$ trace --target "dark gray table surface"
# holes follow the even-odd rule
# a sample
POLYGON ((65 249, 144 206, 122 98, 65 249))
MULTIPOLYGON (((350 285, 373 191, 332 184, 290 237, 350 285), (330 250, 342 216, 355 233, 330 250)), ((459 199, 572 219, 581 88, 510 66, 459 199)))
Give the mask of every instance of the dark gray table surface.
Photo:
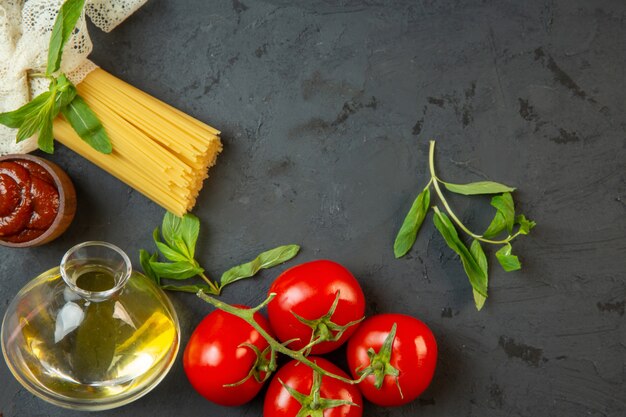
MULTIPOLYGON (((194 213, 202 219, 199 258, 213 276, 269 247, 296 242, 304 247, 298 262, 326 257, 343 263, 358 277, 366 293, 368 313, 393 311, 414 315, 430 325, 439 341, 440 355, 434 382, 419 400, 400 408, 385 409, 365 404, 364 416, 626 416, 626 329, 624 317, 626 298, 626 115, 626 5, 622 0, 462 1, 201 0, 183 1, 152 0, 109 35, 92 28, 95 47, 91 58, 106 70, 223 131, 224 150, 203 189, 194 213), (428 219, 410 256, 395 261, 391 248, 394 236, 416 193, 423 187, 427 177, 427 147, 430 138, 438 139, 438 168, 442 178, 464 183, 489 178, 519 187, 516 197, 520 209, 539 224, 532 234, 514 245, 523 262, 523 271, 504 274, 491 254, 490 297, 482 313, 474 309, 470 287, 460 264, 428 219)), ((124 248, 136 262, 139 248, 152 248, 151 231, 160 223, 164 210, 61 145, 51 158, 65 168, 76 184, 79 202, 77 217, 65 236, 44 247, 22 250, 0 248, 0 314, 25 282, 58 263, 66 248, 85 240, 107 240, 124 248)), ((254 416, 262 414, 262 396, 242 407, 226 408, 211 404, 195 393, 186 380, 179 357, 172 371, 156 389, 138 401, 99 416, 254 416)), ((76 416, 84 414, 47 405, 21 387, 0 363, 0 413, 3 417, 76 416)), ((223 298, 230 302, 257 304, 282 266, 228 288, 223 298)), ((191 294, 172 294, 183 328, 183 343, 209 308, 191 294)), ((453 205, 471 227, 481 230, 492 215, 487 198, 453 198, 453 205)))

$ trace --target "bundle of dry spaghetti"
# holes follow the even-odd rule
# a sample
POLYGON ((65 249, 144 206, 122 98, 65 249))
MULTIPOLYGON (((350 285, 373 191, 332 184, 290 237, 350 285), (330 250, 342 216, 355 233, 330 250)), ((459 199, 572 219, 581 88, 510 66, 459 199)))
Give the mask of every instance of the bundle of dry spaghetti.
POLYGON ((193 207, 203 182, 208 176, 208 169, 213 166, 222 147, 217 130, 166 104, 126 83, 99 68, 89 73, 77 87, 78 93, 96 113, 109 136, 113 149, 111 154, 102 154, 91 147, 77 135, 68 122, 59 116, 54 122, 54 135, 57 140, 173 213, 181 216, 193 207))

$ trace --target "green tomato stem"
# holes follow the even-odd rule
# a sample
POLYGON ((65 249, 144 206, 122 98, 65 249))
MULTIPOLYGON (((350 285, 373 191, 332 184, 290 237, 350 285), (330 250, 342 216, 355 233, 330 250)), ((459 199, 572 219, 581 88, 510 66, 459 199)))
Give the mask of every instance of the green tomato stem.
POLYGON ((481 235, 472 232, 461 222, 452 210, 443 193, 438 183, 445 183, 435 175, 434 160, 435 140, 430 140, 429 157, 429 166, 431 177, 430 181, 426 188, 432 184, 443 206, 450 217, 457 225, 460 229, 473 238, 485 243, 496 244, 505 244, 509 242, 519 235, 519 231, 513 235, 510 235, 506 238, 502 240, 493 240, 485 238, 481 235))
POLYGON ((296 351, 288 348, 272 337, 262 326, 258 324, 254 318, 254 314, 266 306, 276 295, 276 293, 272 293, 260 304, 254 308, 244 309, 232 306, 206 294, 201 290, 196 294, 201 299, 219 309, 236 316, 242 319, 252 326, 268 343, 274 352, 278 352, 300 362, 325 376, 339 380, 352 385, 357 384, 365 379, 368 375, 363 375, 359 378, 354 380, 334 374, 325 370, 307 358, 304 354, 302 350, 296 351))

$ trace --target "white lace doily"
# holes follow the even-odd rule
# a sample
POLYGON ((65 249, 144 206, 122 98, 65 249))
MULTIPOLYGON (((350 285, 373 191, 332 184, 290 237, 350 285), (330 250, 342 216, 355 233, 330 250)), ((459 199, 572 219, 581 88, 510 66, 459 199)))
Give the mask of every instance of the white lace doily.
MULTIPOLYGON (((48 88, 47 80, 40 78, 30 78, 27 74, 35 72, 45 72, 51 30, 63 0, 0 0, 0 113, 17 109, 48 88)), ((61 71, 68 75, 72 82, 78 83, 97 66, 86 58, 91 51, 93 46, 88 33, 84 15, 86 14, 96 26, 106 32, 110 31, 144 4, 148 0, 87 0, 85 12, 77 24, 75 33, 68 42, 64 50, 61 66, 61 71)), ((0 155, 11 153, 27 153, 37 148, 36 140, 32 138, 15 144, 16 130, 0 125, 0 155)))

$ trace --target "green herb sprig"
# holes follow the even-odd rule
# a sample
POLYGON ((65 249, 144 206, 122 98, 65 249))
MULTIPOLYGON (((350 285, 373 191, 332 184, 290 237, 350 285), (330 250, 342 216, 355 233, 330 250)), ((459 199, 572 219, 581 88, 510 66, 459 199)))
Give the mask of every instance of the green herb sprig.
POLYGON ((18 109, 10 112, 0 113, 0 123, 11 128, 18 129, 16 139, 18 143, 38 133, 38 147, 43 151, 50 154, 54 152, 53 131, 53 121, 60 112, 81 138, 99 152, 107 154, 112 152, 112 147, 108 136, 97 116, 82 98, 78 95, 75 87, 64 74, 58 74, 60 67, 63 50, 72 33, 83 10, 85 0, 67 0, 62 6, 55 21, 51 34, 46 71, 44 74, 31 74, 31 76, 47 78, 50 82, 49 89, 18 109))
POLYGON ((495 255, 502 268, 508 272, 521 269, 521 264, 517 256, 513 255, 511 242, 520 235, 527 235, 536 223, 528 219, 522 214, 516 215, 512 193, 516 188, 490 181, 484 181, 465 184, 454 184, 443 181, 435 173, 434 160, 435 141, 430 141, 429 156, 429 169, 431 177, 426 186, 414 201, 396 237, 394 244, 394 252, 396 259, 405 256, 415 243, 418 232, 430 208, 430 190, 432 185, 445 211, 441 211, 437 205, 433 206, 434 215, 433 220, 435 226, 447 244, 460 258, 465 272, 472 286, 476 308, 481 311, 487 298, 488 276, 488 261, 481 244, 502 245, 495 255), (449 191, 457 194, 470 195, 496 194, 491 200, 491 204, 496 210, 494 217, 484 233, 478 234, 471 231, 462 223, 452 210, 442 191, 441 184, 449 191), (469 249, 458 234, 456 227, 473 239, 469 249), (505 232, 507 237, 496 238, 505 232))
POLYGON ((158 251, 152 254, 145 250, 140 250, 140 262, 145 273, 164 289, 168 290, 195 293, 201 290, 206 294, 219 295, 224 287, 234 282, 254 276, 262 269, 266 269, 283 263, 295 257, 301 248, 297 245, 285 245, 263 252, 251 261, 231 268, 222 274, 219 282, 212 281, 205 273, 204 269, 195 258, 195 251, 200 229, 199 219, 194 215, 186 214, 181 218, 167 211, 164 217, 160 232, 158 226, 153 233, 153 238, 158 251), (198 276, 205 282, 201 284, 179 285, 164 284, 161 279, 175 280, 179 281, 189 279, 198 276), (164 257, 171 262, 159 262, 159 252, 164 257))

